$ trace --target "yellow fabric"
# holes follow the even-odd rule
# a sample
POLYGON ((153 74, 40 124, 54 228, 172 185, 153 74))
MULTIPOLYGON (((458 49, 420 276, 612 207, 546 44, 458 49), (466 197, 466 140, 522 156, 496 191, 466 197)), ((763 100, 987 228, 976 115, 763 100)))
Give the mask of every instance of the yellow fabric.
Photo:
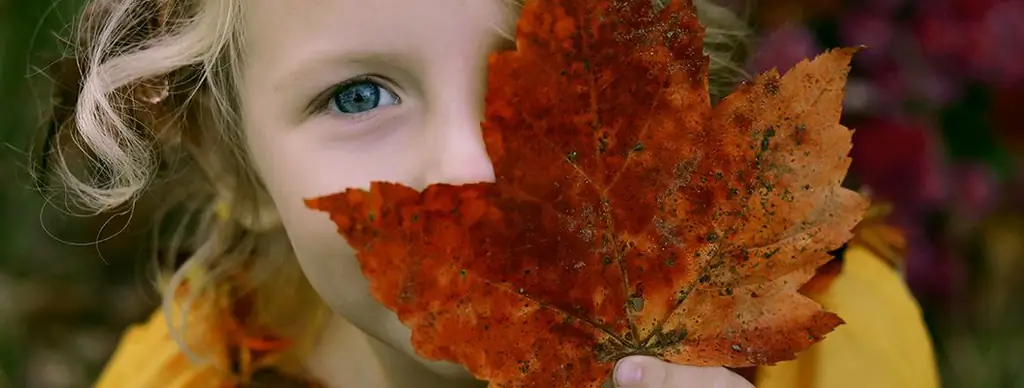
POLYGON ((897 272, 885 262, 863 247, 852 245, 845 254, 843 270, 824 293, 813 297, 829 310, 835 312, 846 322, 795 360, 759 369, 757 373, 757 388, 934 388, 939 386, 931 340, 924 325, 919 308, 897 272))
MULTIPOLYGON (((759 369, 757 375, 757 388, 936 388, 939 384, 933 359, 932 346, 918 308, 897 272, 885 262, 863 247, 851 246, 845 255, 844 268, 825 293, 814 297, 828 309, 837 313, 847 322, 795 360, 759 369)), ((129 329, 96 386, 102 388, 222 388, 232 384, 223 365, 227 356, 213 364, 193 365, 171 338, 163 313, 157 311, 147 323, 129 329)), ((199 341, 205 351, 213 351, 227 342, 223 337, 208 336, 199 341)), ((212 323, 190 319, 190 332, 199 325, 212 323)), ((208 319, 214 315, 204 314, 208 319)))
MULTIPOLYGON (((132 327, 124 334, 118 347, 95 385, 96 388, 225 388, 232 381, 227 371, 227 356, 223 349, 227 343, 225 337, 216 335, 216 331, 209 329, 216 323, 209 314, 189 314, 193 317, 201 316, 207 320, 189 319, 187 329, 188 333, 201 334, 203 337, 190 337, 187 341, 191 350, 205 357, 197 363, 185 354, 171 335, 165 315, 161 310, 157 310, 146 323, 132 327)), ((208 307, 196 305, 196 309, 208 307)), ((181 321, 175 321, 176 326, 181 321)))

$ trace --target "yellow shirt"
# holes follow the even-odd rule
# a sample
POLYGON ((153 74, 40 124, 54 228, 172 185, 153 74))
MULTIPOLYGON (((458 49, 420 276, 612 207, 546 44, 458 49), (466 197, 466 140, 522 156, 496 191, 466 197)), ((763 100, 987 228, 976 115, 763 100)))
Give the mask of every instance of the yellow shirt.
MULTIPOLYGON (((795 360, 757 369, 755 386, 766 388, 937 388, 939 384, 934 362, 932 345, 918 307, 897 271, 867 248, 852 244, 845 252, 842 270, 825 291, 812 297, 844 319, 846 324, 839 327, 822 341, 799 355, 795 360)), ((215 357, 208 363, 197 366, 183 353, 172 339, 164 314, 158 310, 147 323, 129 329, 97 384, 97 388, 222 388, 232 386, 233 381, 228 372, 227 356, 215 357)), ((194 340, 198 351, 216 351, 226 338, 211 336, 194 340)), ((190 318, 190 327, 209 323, 190 318)))
POLYGON ((783 362, 771 367, 763 367, 758 370, 756 386, 766 388, 939 388, 939 378, 935 367, 932 344, 918 306, 898 273, 892 267, 863 247, 851 246, 845 254, 842 271, 825 292, 812 297, 828 309, 838 315, 847 323, 838 327, 823 340, 804 352, 795 361, 783 362))

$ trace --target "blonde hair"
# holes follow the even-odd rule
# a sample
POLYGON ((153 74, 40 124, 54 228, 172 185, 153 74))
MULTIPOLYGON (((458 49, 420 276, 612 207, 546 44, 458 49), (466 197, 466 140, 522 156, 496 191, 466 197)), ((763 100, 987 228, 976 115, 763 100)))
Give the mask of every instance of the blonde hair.
MULTIPOLYGON (((257 293, 259 318, 272 327, 288 332, 325 308, 301 274, 284 231, 260 181, 250 167, 241 137, 236 90, 243 39, 240 20, 245 0, 92 0, 83 12, 71 44, 74 51, 55 67, 56 96, 45 149, 39 160, 40 175, 51 171, 58 179, 60 191, 77 207, 100 213, 131 203, 150 186, 172 178, 177 189, 166 198, 183 207, 185 216, 167 242, 167 260, 161 270, 175 275, 163 281, 165 310, 171 307, 174 291, 187 279, 193 295, 211 291, 230 276, 246 273, 248 286, 269 291, 257 293), (275 303, 286 298, 300 303, 275 303), (217 211, 218 204, 229 207, 227 211, 217 211), (178 255, 186 259, 175 264, 178 255), (282 311, 290 307, 303 311, 282 311)), ((704 49, 711 59, 711 79, 714 95, 729 89, 743 75, 739 61, 745 55, 746 27, 733 13, 706 0, 696 0, 698 13, 707 30, 704 49)))

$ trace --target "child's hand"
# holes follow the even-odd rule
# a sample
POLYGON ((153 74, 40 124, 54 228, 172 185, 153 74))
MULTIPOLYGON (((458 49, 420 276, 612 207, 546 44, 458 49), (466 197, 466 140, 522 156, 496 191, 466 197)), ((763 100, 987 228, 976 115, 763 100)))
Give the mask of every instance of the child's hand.
POLYGON ((639 356, 631 356, 620 360, 616 366, 613 378, 618 388, 753 388, 753 385, 740 376, 722 367, 702 367, 675 365, 665 362, 653 357, 639 356))

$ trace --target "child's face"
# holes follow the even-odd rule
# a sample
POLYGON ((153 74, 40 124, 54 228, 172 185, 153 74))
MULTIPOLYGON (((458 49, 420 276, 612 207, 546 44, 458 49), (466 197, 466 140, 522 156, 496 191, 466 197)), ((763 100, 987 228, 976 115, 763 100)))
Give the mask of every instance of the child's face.
POLYGON ((246 54, 241 89, 245 128, 255 165, 277 206, 306 276, 330 306, 362 329, 409 352, 409 333, 394 316, 368 295, 368 287, 351 250, 324 214, 306 209, 302 200, 355 187, 366 188, 372 180, 396 181, 419 189, 436 182, 467 183, 493 179, 492 167, 482 141, 479 123, 482 117, 488 54, 511 44, 501 32, 513 31, 514 12, 504 1, 458 0, 249 0, 246 13, 246 54))

